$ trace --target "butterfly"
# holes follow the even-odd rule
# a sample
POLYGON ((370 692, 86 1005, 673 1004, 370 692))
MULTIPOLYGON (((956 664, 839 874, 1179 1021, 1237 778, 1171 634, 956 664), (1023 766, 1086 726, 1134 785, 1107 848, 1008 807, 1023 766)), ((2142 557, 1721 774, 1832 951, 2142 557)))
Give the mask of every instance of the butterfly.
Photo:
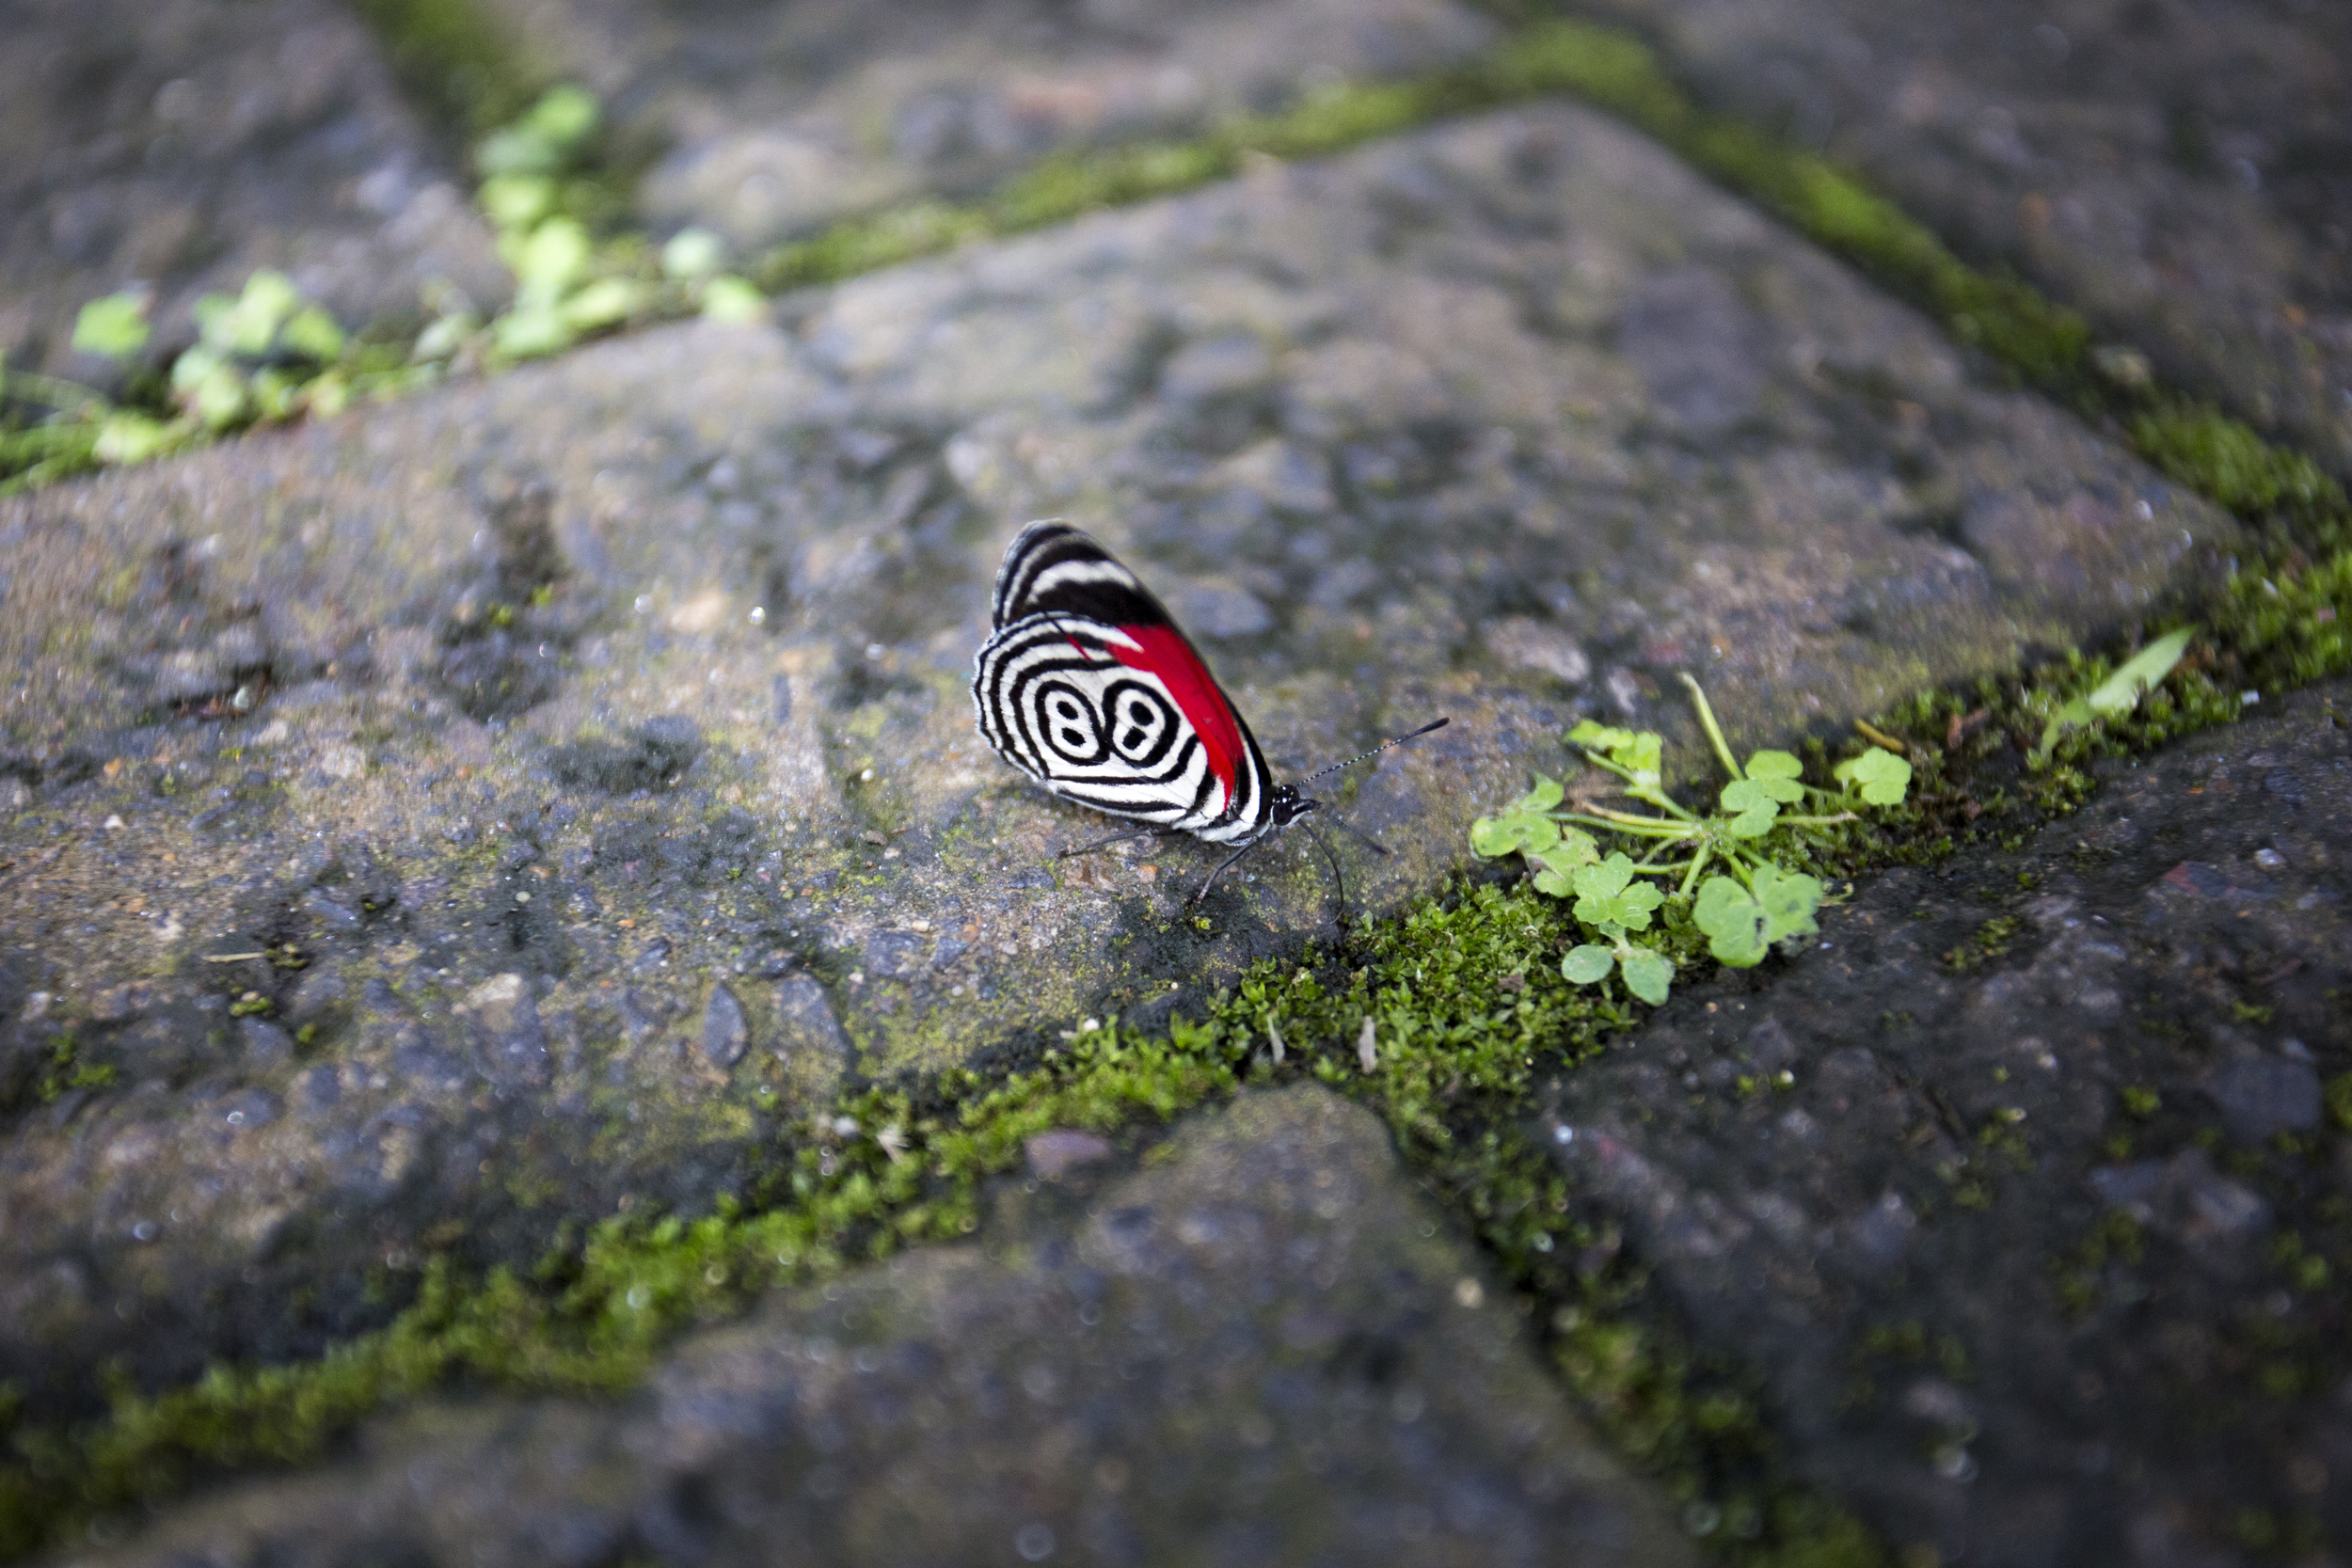
MULTIPOLYGON (((1232 849, 1188 903, 1204 898, 1219 876, 1249 851, 1296 822, 1307 829, 1340 876, 1328 845, 1302 818, 1330 809, 1295 785, 1275 784, 1252 732, 1168 611, 1131 571, 1079 530, 1046 520, 1028 525, 1008 548, 994 586, 992 634, 977 654, 973 689, 978 732, 1000 757, 1063 799, 1151 826, 1063 852, 1081 855, 1134 839, 1184 832, 1232 849)), ((1311 776, 1307 784, 1447 724, 1443 718, 1311 776)), ((1383 855, 1389 851, 1331 815, 1334 823, 1383 855)))

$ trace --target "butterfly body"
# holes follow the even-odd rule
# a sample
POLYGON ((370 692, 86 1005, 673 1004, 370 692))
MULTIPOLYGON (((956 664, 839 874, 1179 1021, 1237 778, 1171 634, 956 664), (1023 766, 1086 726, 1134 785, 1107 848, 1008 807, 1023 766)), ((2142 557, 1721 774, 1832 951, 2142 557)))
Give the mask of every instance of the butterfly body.
POLYGON ((1025 528, 1008 550, 994 588, 992 634, 977 655, 973 691, 979 732, 999 755, 1057 796, 1147 826, 1127 837, 1183 832, 1236 850, 1225 863, 1324 806, 1293 785, 1275 784, 1253 735, 1170 614, 1136 577, 1085 532, 1045 521, 1025 528))

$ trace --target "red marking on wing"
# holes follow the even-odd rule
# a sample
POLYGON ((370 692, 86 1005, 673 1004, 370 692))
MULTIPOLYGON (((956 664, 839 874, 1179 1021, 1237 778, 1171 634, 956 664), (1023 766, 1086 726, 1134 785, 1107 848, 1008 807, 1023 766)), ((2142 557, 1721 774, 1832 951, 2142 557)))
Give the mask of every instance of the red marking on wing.
POLYGON ((1211 772, 1223 784, 1229 803, 1237 794, 1237 769, 1244 749, 1239 728, 1230 702, 1181 633, 1170 625, 1130 625, 1119 628, 1141 646, 1133 650, 1114 645, 1111 650, 1121 664, 1157 675, 1201 739, 1211 772))

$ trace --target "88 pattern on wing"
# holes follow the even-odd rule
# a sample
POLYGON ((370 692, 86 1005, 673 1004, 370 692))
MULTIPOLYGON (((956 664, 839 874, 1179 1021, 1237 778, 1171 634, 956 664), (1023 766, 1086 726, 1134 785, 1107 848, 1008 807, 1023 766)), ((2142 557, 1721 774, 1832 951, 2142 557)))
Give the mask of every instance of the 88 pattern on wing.
POLYGON ((1130 572, 1086 534, 1063 525, 1041 522, 1025 529, 1008 552, 994 596, 995 631, 978 653, 973 689, 979 731, 1000 756, 1058 795, 1100 811, 1223 843, 1247 843, 1277 825, 1276 794, 1257 742, 1166 610, 1130 572))

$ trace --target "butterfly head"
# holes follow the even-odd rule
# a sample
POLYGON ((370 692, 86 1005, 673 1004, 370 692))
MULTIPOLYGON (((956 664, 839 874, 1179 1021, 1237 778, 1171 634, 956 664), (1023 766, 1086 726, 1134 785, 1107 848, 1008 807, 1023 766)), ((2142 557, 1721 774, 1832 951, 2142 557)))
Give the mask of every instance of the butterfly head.
POLYGON ((1286 784, 1273 786, 1268 793, 1268 830, 1284 828, 1296 819, 1322 808, 1323 803, 1318 800, 1304 796, 1295 786, 1286 784))

